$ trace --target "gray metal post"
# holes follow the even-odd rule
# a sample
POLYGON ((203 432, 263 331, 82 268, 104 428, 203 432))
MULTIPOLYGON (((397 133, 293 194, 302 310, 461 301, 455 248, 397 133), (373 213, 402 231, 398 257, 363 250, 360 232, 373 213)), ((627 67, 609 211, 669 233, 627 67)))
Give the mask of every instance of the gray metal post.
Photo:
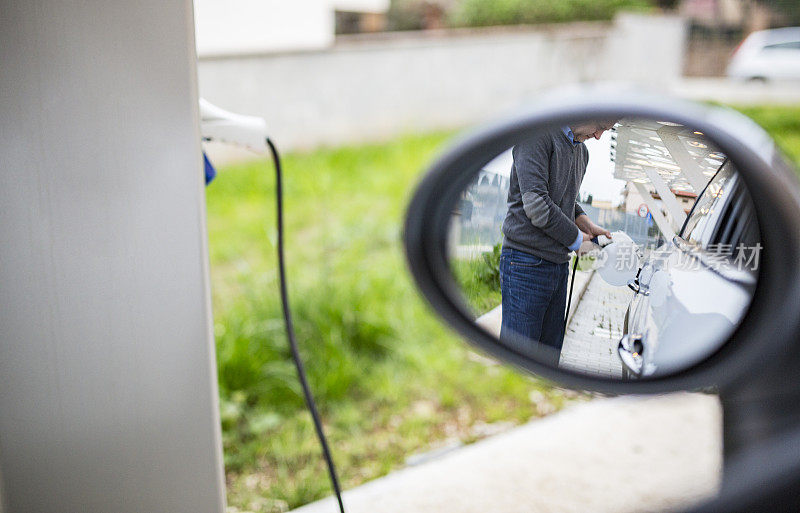
POLYGON ((191 1, 0 0, 0 313, 0 487, 3 513, 40 512, 223 512, 224 488, 210 304, 191 1))

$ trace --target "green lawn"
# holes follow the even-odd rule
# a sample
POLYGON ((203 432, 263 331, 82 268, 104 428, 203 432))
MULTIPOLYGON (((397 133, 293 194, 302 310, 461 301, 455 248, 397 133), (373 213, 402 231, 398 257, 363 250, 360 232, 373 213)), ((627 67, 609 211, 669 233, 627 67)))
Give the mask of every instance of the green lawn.
MULTIPOLYGON (((501 243, 494 247, 492 252, 483 254, 471 259, 455 260, 451 261, 451 268, 456 282, 463 292, 466 305, 477 318, 501 304, 501 293, 499 271, 499 259, 501 243)), ((591 270, 594 264, 594 257, 586 255, 578 260, 578 271, 591 270)), ((574 265, 574 255, 569 264, 570 273, 574 265)))
POLYGON ((738 110, 751 117, 767 130, 790 159, 794 161, 795 165, 800 167, 800 105, 792 106, 769 106, 747 107, 737 107, 738 110))
MULTIPOLYGON (((400 241, 404 208, 421 172, 448 139, 449 133, 406 136, 391 142, 286 155, 284 161, 290 292, 301 349, 346 489, 402 466, 406 457, 455 438, 468 443, 480 436, 481 424, 504 421, 519 423, 562 406, 568 399, 562 391, 501 366, 487 365, 440 323, 419 296, 406 269, 400 241)), ((326 472, 287 349, 279 302, 275 254, 274 174, 270 162, 260 161, 224 168, 207 192, 212 281, 229 504, 247 512, 276 511, 315 500, 330 493, 326 472)), ((800 161, 800 110, 799 106, 741 109, 766 126, 796 162, 800 161)), ((476 284, 476 299, 490 304, 499 298, 494 288, 476 284)))
MULTIPOLYGON (((301 349, 346 488, 402 467, 407 456, 453 439, 469 442, 479 436, 481 424, 502 421, 518 423, 563 405, 564 393, 502 366, 488 366, 437 320, 418 294, 407 271, 400 240, 405 205, 422 170, 447 139, 447 134, 404 137, 389 143, 285 155, 284 163, 290 295, 301 349)), ((329 484, 286 345, 279 302, 275 255, 274 177, 270 162, 261 161, 222 169, 207 193, 213 295, 225 454, 230 504, 246 511, 266 511, 296 506, 330 494, 329 484)))
POLYGON ((482 254, 473 259, 451 260, 451 268, 456 282, 460 287, 464 294, 465 303, 477 317, 500 305, 501 300, 499 266, 499 260, 501 244, 497 244, 491 252, 482 254))

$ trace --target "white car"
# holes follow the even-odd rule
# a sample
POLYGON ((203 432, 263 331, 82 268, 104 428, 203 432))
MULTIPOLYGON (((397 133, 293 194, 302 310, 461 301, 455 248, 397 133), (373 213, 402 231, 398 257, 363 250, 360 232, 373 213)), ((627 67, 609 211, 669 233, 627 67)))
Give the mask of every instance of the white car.
POLYGON ((789 27, 755 32, 749 35, 737 48, 727 68, 727 75, 732 78, 746 80, 772 81, 777 80, 800 80, 800 27, 789 27))
POLYGON ((635 292, 625 318, 624 335, 617 349, 627 377, 638 377, 675 372, 711 354, 735 329, 750 303, 755 288, 760 236, 750 196, 734 169, 727 161, 716 174, 696 201, 680 233, 671 241, 656 250, 640 269, 635 280, 629 285, 635 292))

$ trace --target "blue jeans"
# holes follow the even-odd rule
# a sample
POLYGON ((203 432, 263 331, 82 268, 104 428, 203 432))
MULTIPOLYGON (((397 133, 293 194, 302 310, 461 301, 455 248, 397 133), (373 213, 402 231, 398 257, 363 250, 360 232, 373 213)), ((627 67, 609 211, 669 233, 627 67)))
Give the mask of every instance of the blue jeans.
POLYGON ((503 248, 500 259, 500 269, 502 304, 501 340, 519 346, 518 349, 530 349, 537 342, 553 349, 550 356, 557 364, 564 337, 564 324, 569 268, 569 263, 556 264, 522 251, 509 248, 503 248))

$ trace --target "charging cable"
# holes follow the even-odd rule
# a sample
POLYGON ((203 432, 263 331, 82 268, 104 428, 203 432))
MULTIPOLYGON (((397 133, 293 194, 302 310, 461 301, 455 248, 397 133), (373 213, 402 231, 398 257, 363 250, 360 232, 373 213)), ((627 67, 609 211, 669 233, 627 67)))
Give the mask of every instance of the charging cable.
POLYGON ((274 163, 276 176, 277 214, 278 264, 281 299, 287 336, 292 354, 307 406, 311 414, 317 435, 319 439, 327 466, 330 478, 338 503, 340 513, 345 513, 337 473, 316 405, 307 380, 304 368, 299 352, 293 325, 288 297, 285 269, 283 225, 283 203, 281 163, 278 151, 272 141, 267 137, 266 142, 269 148, 274 163))
MULTIPOLYGON (((330 478, 338 503, 340 513, 345 513, 336 470, 317 409, 307 380, 303 364, 299 352, 292 321, 287 289, 285 272, 283 212, 282 175, 280 156, 275 146, 267 135, 267 124, 263 118, 232 113, 220 108, 201 98, 199 104, 201 123, 201 135, 203 140, 224 142, 262 153, 268 148, 272 157, 276 174, 278 259, 280 291, 286 331, 289 344, 307 406, 310 412, 328 469, 330 478)), ((214 171, 208 159, 204 157, 206 166, 206 184, 213 178, 214 171), (209 178, 209 167, 212 174, 209 178)))
POLYGON ((571 279, 570 282, 570 287, 569 289, 567 306, 564 319, 564 333, 566 336, 566 330, 570 312, 571 304, 575 279, 578 263, 580 257, 576 254, 574 260, 571 279))
MULTIPOLYGON (((580 256, 576 253, 574 259, 568 295, 568 300, 564 320, 564 333, 566 336, 566 330, 569 317, 576 273, 580 256)), ((598 248, 602 248, 610 244, 613 240, 603 235, 592 237, 591 242, 598 248)))

